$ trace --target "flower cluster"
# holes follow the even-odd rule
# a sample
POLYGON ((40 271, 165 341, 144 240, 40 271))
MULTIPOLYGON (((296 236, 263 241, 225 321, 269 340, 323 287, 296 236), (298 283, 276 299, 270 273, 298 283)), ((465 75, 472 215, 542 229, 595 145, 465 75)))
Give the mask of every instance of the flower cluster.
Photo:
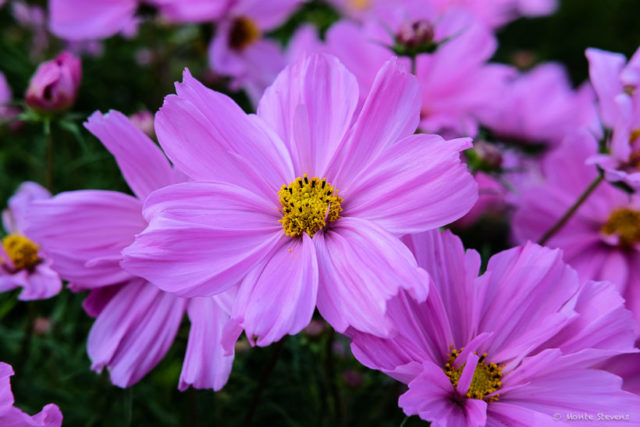
MULTIPOLYGON (((591 418, 640 424, 640 142, 640 49, 628 62, 622 54, 587 48, 590 79, 575 89, 561 63, 539 63, 524 51, 508 65, 493 59, 499 48, 496 31, 516 18, 549 15, 559 6, 552 0, 332 0, 327 2, 296 0, 48 0, 46 30, 43 9, 21 3, 11 10, 17 22, 41 39, 34 54, 61 43, 66 49, 35 68, 22 100, 14 100, 15 67, 0 75, 0 130, 11 137, 36 128, 41 145, 32 155, 44 174, 23 182, 7 201, 0 257, 0 289, 13 305, 0 305, 0 322, 17 302, 56 298, 82 293, 82 308, 92 320, 86 345, 92 371, 107 371, 112 385, 128 389, 148 376, 174 348, 184 347, 179 375, 167 375, 180 391, 191 388, 220 391, 232 378, 234 359, 301 333, 310 338, 329 333, 326 361, 332 376, 335 333, 350 341, 351 358, 404 384, 395 391, 401 410, 437 426, 560 425, 591 418), (122 82, 95 80, 105 56, 120 43, 128 47, 147 32, 169 34, 166 48, 146 46, 122 62, 150 69, 151 76, 172 76, 171 57, 193 48, 194 60, 177 64, 183 75, 173 94, 153 93, 165 99, 155 113, 131 103, 122 82), (94 178, 106 167, 119 170, 119 185, 102 185, 101 180, 59 180, 88 164, 94 178), (92 102, 91 93, 115 92, 113 104, 92 102), (87 156, 89 133, 100 143, 97 157, 87 156), (66 150, 86 158, 59 166, 66 150), (62 133, 73 136, 74 149, 59 145, 62 133), (329 24, 318 23, 317 16, 328 16, 329 24)), ((9 380, 12 366, 0 362, 0 425, 61 426, 63 413, 53 403, 32 417, 14 406, 9 380)), ((47 332, 30 311, 19 347, 27 360, 33 335, 47 332)), ((359 371, 347 370, 343 382, 355 389, 363 384, 359 371)), ((329 381, 334 407, 341 407, 335 384, 329 381)), ((9 358, 0 350, 22 376, 23 361, 9 358)), ((251 423, 254 406, 246 413, 245 424, 251 423)))

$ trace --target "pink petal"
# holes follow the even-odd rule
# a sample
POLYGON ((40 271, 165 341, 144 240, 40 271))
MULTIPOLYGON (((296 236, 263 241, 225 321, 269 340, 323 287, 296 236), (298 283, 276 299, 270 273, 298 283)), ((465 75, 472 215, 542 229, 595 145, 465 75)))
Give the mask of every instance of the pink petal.
POLYGON ((229 315, 219 306, 214 298, 192 298, 188 304, 188 312, 191 326, 185 359, 180 377, 179 390, 184 391, 190 386, 199 389, 211 388, 216 391, 220 390, 226 383, 230 374, 234 357, 233 354, 226 355, 222 344, 223 332, 226 325, 230 320, 229 315))
POLYGON ((159 362, 171 346, 183 318, 186 307, 186 301, 161 291, 154 286, 140 279, 136 279, 123 287, 98 316, 90 332, 87 345, 89 355, 92 361, 92 369, 100 371, 106 365, 110 370, 112 382, 119 387, 127 387, 137 382, 159 362))
POLYGON ((47 299, 56 295, 62 290, 62 281, 58 275, 58 273, 51 269, 50 263, 38 265, 33 273, 28 274, 27 284, 19 294, 18 299, 26 301, 27 300, 47 299))
POLYGON ((387 336, 391 331, 391 324, 385 313, 388 300, 403 288, 409 290, 413 296, 420 301, 424 301, 428 293, 428 275, 416 266, 414 258, 401 242, 385 231, 369 221, 353 218, 341 218, 327 232, 314 236, 318 258, 320 277, 320 285, 318 295, 318 308, 323 317, 339 332, 344 332, 348 326, 379 336, 387 336))
POLYGON ((30 208, 32 202, 38 200, 44 200, 50 198, 51 194, 44 188, 40 185, 34 182, 24 182, 19 187, 13 196, 8 200, 8 209, 2 212, 3 225, 7 233, 23 233, 26 226, 25 220, 30 208))
POLYGON ((114 35, 127 28, 131 21, 138 6, 138 2, 134 0, 52 0, 49 5, 51 31, 58 36, 70 40, 90 40, 104 38, 114 35))
POLYGON ((285 235, 278 220, 281 216, 276 206, 252 192, 230 184, 198 183, 184 183, 166 187, 153 193, 147 200, 144 213, 149 220, 149 225, 124 252, 123 267, 134 274, 145 278, 162 289, 183 296, 209 296, 223 291, 236 284, 267 255, 285 235))
POLYGON ((100 140, 115 158, 130 188, 140 199, 144 199, 150 192, 167 185, 179 182, 179 178, 160 149, 144 133, 131 123, 127 117, 117 111, 111 111, 104 115, 97 112, 90 116, 85 124, 86 128, 100 140))
POLYGON ((420 97, 418 83, 415 77, 398 64, 397 60, 393 59, 386 62, 377 75, 372 88, 367 97, 360 113, 350 132, 339 148, 328 170, 327 177, 330 182, 338 185, 341 191, 346 191, 356 184, 354 180, 380 153, 403 138, 414 133, 419 121, 420 97))
POLYGON ((309 324, 315 310, 318 287, 318 264, 314 244, 308 235, 304 234, 302 239, 285 239, 279 248, 261 265, 248 274, 241 285, 233 312, 234 319, 238 321, 251 341, 257 341, 258 346, 265 346, 279 340, 286 334, 296 334, 309 324))
POLYGON ((272 85, 266 90, 258 108, 258 114, 280 137, 288 147, 292 157, 296 176, 306 173, 310 175, 324 177, 328 163, 349 127, 358 101, 358 88, 356 80, 336 58, 324 55, 314 55, 284 69, 272 85))
POLYGON ((609 127, 613 127, 615 123, 617 109, 615 105, 615 97, 622 92, 623 89, 620 80, 620 74, 626 62, 626 58, 622 55, 593 48, 586 49, 586 56, 589 62, 589 72, 591 82, 598 96, 601 117, 604 124, 609 127))
POLYGON ((237 183, 267 198, 275 198, 280 187, 295 178, 288 153, 282 142, 257 117, 245 114, 235 102, 225 95, 213 91, 205 87, 185 71, 182 83, 176 83, 177 96, 171 95, 165 98, 165 103, 156 116, 156 130, 160 143, 168 156, 179 169, 195 180, 210 181, 224 181, 237 183))
POLYGON ((267 1, 257 0, 239 0, 234 8, 234 12, 238 15, 246 15, 256 22, 261 30, 266 31, 270 30, 282 24, 305 0, 271 0, 267 1))
POLYGON ((413 233, 433 229, 450 223, 459 218, 469 211, 477 199, 477 184, 460 159, 460 151, 470 147, 470 141, 466 139, 446 141, 437 136, 415 135, 404 139, 382 152, 378 158, 352 182, 350 187, 339 189, 345 200, 345 215, 361 217, 376 223, 392 233, 401 234, 413 233))

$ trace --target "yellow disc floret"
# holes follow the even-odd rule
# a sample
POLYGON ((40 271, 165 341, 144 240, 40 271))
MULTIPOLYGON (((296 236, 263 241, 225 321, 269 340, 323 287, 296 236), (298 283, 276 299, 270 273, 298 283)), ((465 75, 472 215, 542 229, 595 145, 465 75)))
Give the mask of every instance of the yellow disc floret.
POLYGON ((238 51, 242 51, 258 39, 260 38, 260 31, 255 22, 245 16, 241 16, 234 19, 232 23, 229 35, 228 43, 231 48, 238 51))
POLYGON ((299 237, 305 232, 312 238, 317 231, 322 229, 328 224, 340 218, 342 198, 338 196, 338 192, 326 180, 317 177, 309 178, 305 174, 287 185, 283 185, 279 193, 280 201, 282 208, 283 216, 281 220, 285 234, 292 237, 299 237))
POLYGON ((620 245, 627 247, 631 246, 635 243, 640 242, 640 211, 638 211, 626 208, 621 208, 612 212, 608 220, 602 228, 602 233, 610 235, 618 235, 619 239, 620 245))
MULTIPOLYGON (((466 398, 479 399, 488 402, 498 401, 500 395, 497 394, 487 397, 490 394, 498 391, 501 386, 502 372, 502 366, 495 363, 488 363, 485 361, 486 357, 486 353, 481 355, 476 366, 469 389, 466 394, 466 398)), ((450 380, 454 387, 457 387, 461 375, 464 369, 465 363, 456 369, 454 363, 462 350, 452 349, 444 368, 444 372, 450 380)))
POLYGON ((38 245, 26 237, 19 234, 12 234, 5 237, 2 241, 3 248, 12 262, 15 270, 27 269, 31 269, 38 263, 40 259, 38 255, 38 245))

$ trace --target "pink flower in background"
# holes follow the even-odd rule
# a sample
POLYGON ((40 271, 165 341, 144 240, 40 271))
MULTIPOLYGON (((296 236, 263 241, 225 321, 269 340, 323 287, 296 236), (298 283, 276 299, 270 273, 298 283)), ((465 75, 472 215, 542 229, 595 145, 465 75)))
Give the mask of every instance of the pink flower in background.
MULTIPOLYGON (((636 320, 640 323, 640 277, 633 271, 640 263, 640 199, 604 182, 587 199, 570 219, 546 244, 563 250, 565 261, 577 270, 582 279, 606 280, 615 284, 625 298, 627 307, 634 313, 636 320)), ((584 164, 586 160, 597 152, 597 143, 592 135, 584 131, 568 137, 563 146, 551 154, 543 163, 544 182, 528 189, 522 196, 513 222, 514 234, 518 242, 537 241, 557 222, 597 176, 596 167, 584 164)))
POLYGON ((17 288, 23 288, 18 298, 24 300, 46 299, 58 294, 62 287, 62 282, 59 276, 52 268, 52 258, 39 247, 41 243, 25 230, 26 215, 32 207, 34 201, 50 198, 49 192, 36 183, 30 182, 24 182, 18 189, 16 194, 9 199, 8 208, 2 214, 3 225, 8 235, 3 238, 0 250, 0 292, 5 292, 17 288))
POLYGON ((3 73, 0 71, 0 123, 6 120, 10 119, 14 117, 18 114, 19 110, 16 108, 8 105, 12 99, 12 94, 11 89, 3 73))
POLYGON ((215 34, 209 49, 209 59, 211 68, 217 73, 231 77, 231 86, 232 90, 245 89, 253 102, 257 104, 265 88, 273 82, 278 74, 286 65, 282 48, 278 42, 265 38, 264 33, 274 29, 284 23, 289 16, 302 4, 305 0, 272 0, 267 2, 260 0, 237 0, 218 23, 215 34))
POLYGON ((154 120, 154 116, 151 112, 147 110, 143 110, 133 114, 128 119, 140 130, 146 135, 151 138, 155 138, 154 120))
POLYGON ((49 45, 49 35, 47 31, 46 18, 45 10, 41 7, 37 6, 29 6, 28 4, 18 1, 11 2, 11 11, 14 18, 22 27, 29 29, 32 33, 32 43, 30 53, 31 58, 40 58, 41 54, 46 50, 49 45))
POLYGON ((136 197, 113 191, 87 190, 62 193, 48 200, 33 204, 28 219, 28 230, 49 250, 56 269, 73 290, 91 290, 83 306, 90 316, 97 317, 88 338, 88 352, 94 369, 99 371, 105 366, 109 368, 113 383, 121 387, 127 387, 137 382, 161 360, 172 344, 185 314, 189 316, 191 327, 179 388, 183 390, 189 387, 221 389, 227 381, 233 360, 233 342, 222 348, 223 333, 236 334, 228 320, 232 293, 209 298, 180 298, 160 290, 151 283, 128 272, 120 266, 121 252, 146 225, 142 212, 142 201, 154 190, 183 180, 182 176, 173 169, 159 148, 121 113, 113 111, 103 116, 95 112, 85 125, 114 156, 125 178, 136 197))
POLYGON ((79 86, 81 82, 82 74, 81 64, 80 60, 68 52, 63 52, 54 59, 40 64, 31 79, 25 97, 26 103, 32 108, 41 112, 52 113, 60 112, 71 108, 75 102, 79 86))
POLYGON ((46 404, 38 414, 31 416, 22 411, 14 406, 14 399, 11 387, 10 378, 14 373, 12 367, 8 364, 0 362, 0 425, 10 427, 59 427, 62 425, 63 417, 61 412, 57 405, 53 404, 46 404))
POLYGON ((399 397, 399 405, 407 415, 417 415, 437 426, 519 426, 564 424, 552 418, 556 413, 604 413, 612 415, 629 415, 632 423, 640 421, 640 396, 621 390, 621 378, 593 366, 615 355, 634 352, 633 321, 620 296, 609 282, 581 283, 575 271, 562 262, 562 253, 530 243, 496 254, 490 259, 485 273, 479 277, 480 257, 473 249, 465 252, 460 240, 449 232, 432 231, 405 238, 421 266, 430 272, 429 295, 425 302, 418 301, 403 291, 388 303, 388 313, 398 332, 392 337, 384 339, 349 329, 354 356, 367 367, 379 370, 408 385, 408 390, 399 397))
POLYGON ((416 79, 391 60, 382 67, 360 111, 356 113, 360 93, 354 76, 334 57, 317 54, 284 70, 265 94, 255 115, 247 115, 227 96, 209 90, 185 72, 183 82, 176 85, 177 96, 168 96, 155 121, 159 141, 172 162, 194 181, 161 189, 150 196, 143 211, 150 224, 125 251, 124 267, 168 291, 184 296, 216 294, 240 283, 233 316, 252 340, 263 346, 306 328, 316 307, 335 330, 344 331, 349 325, 379 335, 389 334, 392 328, 385 316, 386 300, 405 287, 419 299, 426 298, 426 288, 417 285, 426 279, 396 235, 436 228, 457 219, 469 210, 477 196, 476 185, 458 155, 471 144, 468 139, 446 141, 435 135, 414 134, 419 119, 420 97, 416 79))
POLYGON ((506 96, 493 103, 498 107, 484 112, 482 121, 496 136, 526 143, 536 143, 557 146, 567 134, 585 126, 594 132, 598 132, 599 126, 593 93, 590 87, 586 85, 576 92, 572 88, 564 67, 558 64, 549 63, 541 65, 526 73, 517 76, 509 83, 506 96))
POLYGON ((236 0, 152 0, 151 2, 157 7, 164 18, 172 22, 212 22, 222 17, 236 0))
MULTIPOLYGON (((358 79, 362 96, 367 93, 375 77, 375 71, 393 55, 391 47, 400 40, 404 39, 408 28, 432 26, 433 41, 421 40, 425 46, 437 47, 434 53, 422 53, 417 56, 416 73, 422 92, 421 129, 427 132, 444 132, 457 135, 474 135, 477 131, 477 121, 479 114, 500 97, 506 88, 506 80, 513 72, 512 68, 496 64, 487 64, 488 59, 493 55, 497 45, 495 38, 489 29, 466 12, 459 10, 452 10, 441 16, 421 2, 407 1, 401 6, 390 6, 386 9, 380 8, 376 17, 372 17, 361 25, 350 21, 341 21, 331 27, 326 34, 326 51, 336 55, 358 79)), ((409 58, 401 58, 401 62, 409 69, 410 63, 409 58)))
POLYGON ((640 48, 627 64, 624 55, 589 48, 586 52, 590 67, 589 67, 591 82, 597 94, 602 122, 605 127, 613 131, 610 147, 610 153, 606 154, 594 155, 589 161, 597 164, 605 170, 605 175, 608 180, 613 182, 622 181, 636 189, 640 189, 640 89, 640 48))
POLYGON ((462 8, 472 13, 492 28, 497 28, 519 17, 537 17, 552 14, 557 8, 557 0, 427 0, 432 5, 436 5, 441 11, 445 11, 451 8, 462 8))
POLYGON ((456 227, 468 227, 484 216, 498 216, 504 213, 507 207, 506 200, 507 190, 501 182, 493 176, 482 172, 475 173, 475 178, 478 184, 479 196, 477 202, 467 214, 454 223, 456 227))

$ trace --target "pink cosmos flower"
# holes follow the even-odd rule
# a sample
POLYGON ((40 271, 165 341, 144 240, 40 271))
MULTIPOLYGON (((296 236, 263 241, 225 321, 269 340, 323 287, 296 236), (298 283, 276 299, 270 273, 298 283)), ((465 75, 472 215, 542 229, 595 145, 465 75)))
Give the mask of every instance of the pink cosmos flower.
POLYGON ((541 65, 526 73, 515 77, 509 84, 505 97, 499 100, 495 109, 487 108, 483 115, 483 124, 490 128, 496 136, 525 142, 540 143, 555 146, 559 145, 566 135, 582 127, 587 127, 597 133, 599 126, 594 98, 590 87, 586 85, 576 92, 572 88, 564 67, 558 64, 550 63, 541 65))
POLYGON ((437 426, 531 426, 572 425, 562 423, 568 413, 599 413, 628 416, 635 425, 640 419, 640 396, 623 391, 620 377, 592 367, 614 355, 634 352, 633 321, 620 296, 609 282, 581 283, 575 271, 564 263, 560 252, 529 243, 494 255, 489 261, 486 272, 478 278, 481 257, 473 249, 465 252, 460 240, 449 232, 430 231, 406 239, 421 266, 431 273, 428 300, 421 302, 402 291, 388 303, 388 313, 399 332, 387 339, 351 330, 346 333, 352 337, 352 349, 356 358, 366 366, 379 370, 408 385, 408 390, 399 397, 399 405, 407 415, 417 415, 437 426))
POLYGON ((441 11, 445 11, 453 7, 461 8, 472 13, 492 28, 496 28, 501 26, 522 16, 531 17, 537 17, 551 14, 557 9, 557 0, 429 0, 429 4, 436 5, 441 11))
POLYGON ((602 122, 606 128, 613 130, 613 134, 610 144, 610 154, 600 155, 594 155, 589 161, 597 164, 605 170, 605 176, 611 182, 622 181, 636 189, 640 189, 640 89, 640 48, 627 64, 624 55, 589 48, 586 52, 590 67, 590 78, 597 94, 602 122))
MULTIPOLYGON (((425 49, 439 47, 432 53, 422 53, 417 56, 416 71, 422 94, 421 129, 427 132, 446 132, 457 135, 475 135, 477 131, 477 122, 479 114, 501 96, 506 87, 506 79, 514 72, 510 67, 486 63, 497 47, 496 39, 487 27, 464 11, 453 9, 441 16, 422 2, 408 1, 399 6, 388 7, 360 25, 349 21, 341 21, 331 27, 326 36, 326 50, 337 56, 357 78, 362 95, 366 94, 374 81, 375 73, 393 54, 391 47, 406 39, 406 34, 424 27, 432 27, 432 40, 428 40, 429 31, 415 32, 416 37, 409 37, 406 48, 417 49, 421 43, 425 49)), ((410 63, 409 58, 402 58, 401 62, 408 68, 410 63)))
POLYGON ((386 301, 402 286, 424 300, 427 290, 416 285, 425 279, 425 273, 417 268, 412 256, 394 235, 439 227, 461 217, 475 203, 477 188, 458 155, 471 144, 468 139, 445 141, 437 135, 413 135, 419 120, 420 99, 417 81, 392 60, 381 69, 361 110, 356 113, 359 96, 357 81, 335 57, 316 55, 285 69, 263 96, 256 115, 247 115, 227 96, 209 90, 185 72, 183 82, 176 85, 177 96, 168 96, 156 117, 156 131, 161 145, 174 164, 195 181, 161 189, 150 196, 143 211, 150 225, 125 252, 124 267, 170 292, 184 296, 211 295, 240 284, 232 315, 252 340, 263 346, 304 329, 316 308, 338 332, 350 326, 379 335, 389 334, 391 326, 385 315, 386 301))
POLYGON ((81 61, 69 52, 63 52, 54 59, 40 64, 31 79, 25 97, 26 103, 32 108, 39 111, 50 113, 60 112, 68 109, 74 104, 81 81, 82 76, 81 61))
POLYGON ((50 198, 49 192, 36 183, 30 182, 25 182, 18 189, 15 195, 9 199, 8 208, 2 214, 3 225, 8 235, 2 239, 2 248, 0 248, 0 293, 21 287, 22 290, 18 297, 21 300, 27 300, 46 299, 58 294, 62 287, 61 279, 52 268, 52 260, 48 253, 39 248, 41 243, 25 230, 25 218, 34 201, 50 198))
MULTIPOLYGON (((635 273, 640 261, 640 199, 625 192, 604 181, 587 199, 570 219, 546 244, 563 250, 565 261, 577 270, 582 279, 605 280, 614 283, 625 298, 627 306, 640 323, 640 276, 635 273)), ((543 163, 544 182, 530 188, 522 195, 513 223, 515 237, 518 242, 529 240, 537 241, 557 222, 597 176, 596 167, 584 164, 586 160, 597 152, 597 143, 592 135, 584 131, 568 137, 563 146, 551 154, 543 163)))
POLYGON ((0 362, 0 425, 12 427, 59 427, 62 425, 63 417, 61 412, 57 405, 53 404, 48 404, 36 415, 30 416, 14 406, 14 397, 11 389, 10 378, 14 373, 12 367, 4 362, 0 362))
POLYGON ((160 290, 151 283, 124 270, 120 265, 122 249, 132 242, 135 234, 143 230, 147 223, 142 216, 142 201, 151 191, 183 180, 182 176, 173 169, 158 147, 121 113, 113 111, 105 115, 94 113, 85 125, 114 156, 135 197, 120 192, 92 190, 65 192, 45 201, 34 203, 29 214, 27 229, 49 250, 56 269, 70 284, 72 290, 90 290, 84 304, 85 311, 97 318, 88 337, 88 352, 92 362, 92 369, 99 371, 106 366, 110 371, 112 382, 121 387, 127 387, 137 382, 159 362, 171 346, 186 312, 191 322, 191 329, 179 385, 180 391, 189 387, 221 389, 227 381, 233 360, 232 345, 222 348, 223 331, 236 332, 228 325, 231 293, 209 298, 180 298, 160 290))
POLYGON ((75 0, 49 0, 49 25, 51 30, 56 36, 69 40, 93 40, 106 38, 119 34, 130 35, 135 32, 138 20, 135 15, 138 8, 143 4, 148 4, 157 8, 162 16, 170 21, 179 22, 202 22, 213 21, 221 17, 229 6, 231 0, 75 0))
POLYGON ((272 0, 267 2, 260 0, 238 0, 230 8, 223 19, 218 22, 215 34, 209 49, 209 59, 211 67, 215 72, 232 78, 231 87, 235 90, 242 88, 246 90, 253 102, 257 104, 265 88, 273 82, 278 74, 285 67, 285 61, 281 46, 276 42, 263 37, 264 33, 274 29, 283 23, 304 0, 272 0))

